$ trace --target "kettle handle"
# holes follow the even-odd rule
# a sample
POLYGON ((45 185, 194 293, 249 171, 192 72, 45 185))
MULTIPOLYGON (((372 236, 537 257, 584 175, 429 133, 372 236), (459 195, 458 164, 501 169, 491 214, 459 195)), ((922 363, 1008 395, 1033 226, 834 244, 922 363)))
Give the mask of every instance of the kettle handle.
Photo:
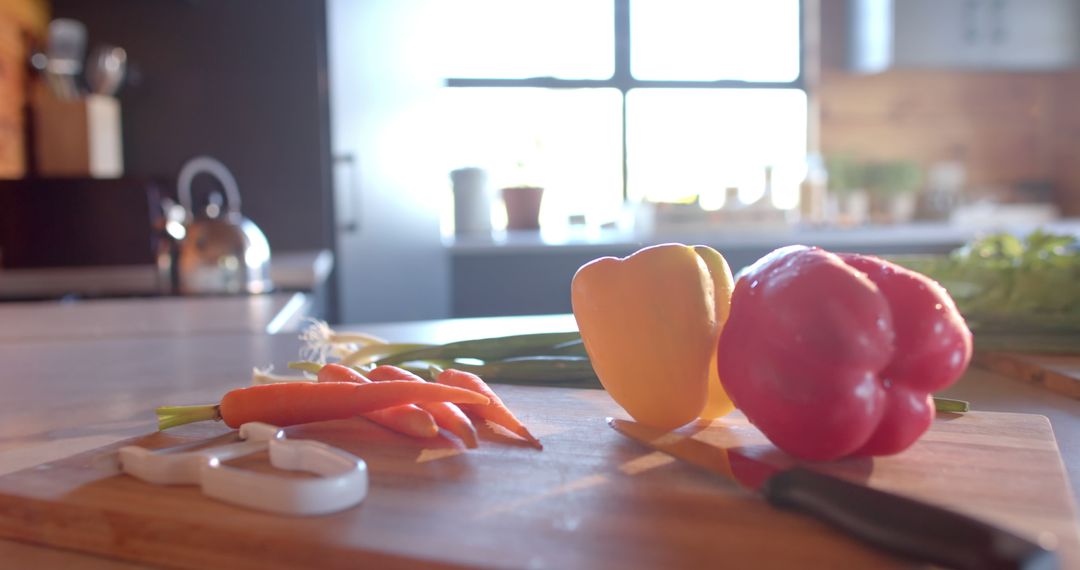
POLYGON ((190 216, 194 217, 194 213, 191 194, 191 186, 194 179, 198 174, 208 174, 214 177, 224 190, 227 210, 230 214, 240 214, 240 196, 235 178, 226 166, 218 160, 208 156, 200 156, 191 159, 185 163, 179 174, 177 194, 180 203, 190 216))

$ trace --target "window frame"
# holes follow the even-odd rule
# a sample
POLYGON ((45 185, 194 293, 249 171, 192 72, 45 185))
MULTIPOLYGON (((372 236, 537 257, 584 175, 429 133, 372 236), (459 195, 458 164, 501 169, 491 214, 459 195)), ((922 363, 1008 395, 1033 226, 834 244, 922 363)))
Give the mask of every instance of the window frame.
POLYGON ((628 199, 628 167, 627 112, 626 98, 630 91, 638 89, 795 89, 807 92, 805 72, 807 54, 805 31, 805 0, 799 0, 799 74, 791 81, 698 80, 645 80, 634 78, 631 69, 631 30, 630 0, 614 0, 614 71, 609 79, 565 79, 553 77, 509 78, 468 78, 452 77, 445 80, 445 87, 488 87, 505 88, 510 87, 560 89, 604 88, 619 90, 621 99, 621 147, 622 193, 624 202, 628 199))

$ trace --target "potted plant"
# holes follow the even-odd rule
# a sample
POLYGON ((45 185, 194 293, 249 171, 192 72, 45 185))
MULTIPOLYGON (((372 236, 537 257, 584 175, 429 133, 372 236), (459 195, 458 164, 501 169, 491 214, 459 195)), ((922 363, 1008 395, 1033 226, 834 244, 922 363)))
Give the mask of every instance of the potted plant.
POLYGON ((871 219, 884 223, 902 223, 910 221, 914 217, 917 193, 923 181, 922 170, 917 163, 909 161, 886 161, 869 165, 866 186, 871 196, 871 219))
POLYGON ((860 225, 869 219, 870 201, 866 186, 866 166, 850 154, 833 154, 826 157, 826 169, 828 177, 829 203, 829 217, 842 225, 860 225))

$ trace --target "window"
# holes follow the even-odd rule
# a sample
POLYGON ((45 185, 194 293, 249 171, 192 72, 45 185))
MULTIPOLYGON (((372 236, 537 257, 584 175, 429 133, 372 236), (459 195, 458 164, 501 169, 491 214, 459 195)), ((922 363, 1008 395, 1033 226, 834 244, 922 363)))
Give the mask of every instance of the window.
POLYGON ((801 79, 800 0, 460 0, 440 3, 433 14, 449 31, 438 64, 447 80, 439 113, 460 138, 449 152, 457 164, 487 167, 494 187, 522 184, 544 185, 546 190, 541 222, 546 226, 564 224, 570 216, 584 216, 592 223, 614 222, 624 201, 686 201, 700 196, 703 204, 737 186, 741 199, 754 200, 763 192, 766 167, 771 168, 775 204, 794 208, 805 161, 807 105, 801 79))

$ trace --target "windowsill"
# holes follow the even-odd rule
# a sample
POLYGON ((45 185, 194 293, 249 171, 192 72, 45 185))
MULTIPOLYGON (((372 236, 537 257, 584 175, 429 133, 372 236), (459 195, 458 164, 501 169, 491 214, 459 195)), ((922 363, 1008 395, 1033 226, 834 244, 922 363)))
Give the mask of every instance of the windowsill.
MULTIPOLYGON (((462 256, 496 254, 537 253, 563 251, 587 252, 593 250, 601 253, 667 242, 718 244, 728 248, 769 248, 798 243, 821 246, 827 249, 851 249, 887 246, 923 246, 939 244, 961 244, 983 234, 999 231, 1022 233, 1035 229, 1034 225, 989 224, 976 226, 927 221, 893 225, 811 228, 796 226, 769 228, 721 228, 709 231, 669 229, 651 232, 639 232, 621 229, 544 229, 537 231, 496 231, 489 234, 453 236, 443 241, 451 255, 462 256)), ((1080 233, 1080 218, 1072 218, 1041 226, 1053 231, 1080 233)))

